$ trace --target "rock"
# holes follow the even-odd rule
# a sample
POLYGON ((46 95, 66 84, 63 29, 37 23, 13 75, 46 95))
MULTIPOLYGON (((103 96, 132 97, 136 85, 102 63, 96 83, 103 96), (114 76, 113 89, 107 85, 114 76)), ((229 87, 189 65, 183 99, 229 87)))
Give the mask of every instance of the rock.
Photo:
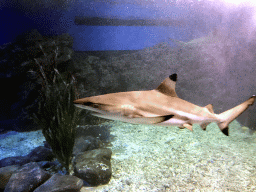
POLYGON ((15 165, 19 165, 20 166, 30 162, 30 160, 25 156, 26 157, 21 156, 18 156, 14 157, 8 157, 1 160, 0 161, 0 168, 3 167, 15 165))
POLYGON ((100 140, 91 136, 81 136, 83 137, 76 138, 73 150, 73 153, 75 156, 80 153, 83 152, 95 149, 98 149, 100 146, 100 140))
POLYGON ((49 168, 53 167, 57 167, 60 163, 56 160, 54 161, 41 161, 36 163, 41 167, 39 168, 41 168, 48 171, 49 168))
POLYGON ((5 189, 6 192, 29 192, 34 190, 40 185, 50 178, 50 174, 40 168, 37 163, 33 162, 31 163, 29 163, 21 167, 21 169, 12 175, 5 189))
POLYGON ((9 166, 1 168, 0 169, 0 191, 4 189, 6 186, 9 180, 13 173, 19 169, 21 167, 17 165, 12 165, 14 166, 9 166))
POLYGON ((68 175, 62 175, 56 174, 54 175, 42 185, 35 189, 34 192, 59 192, 79 192, 83 185, 83 183, 82 179, 80 179, 74 176, 68 175))
POLYGON ((0 161, 0 167, 4 167, 14 165, 20 165, 20 166, 30 162, 48 161, 52 160, 54 157, 54 156, 51 150, 42 146, 39 146, 29 153, 28 155, 24 156, 8 157, 1 160, 0 161))
POLYGON ((95 186, 98 185, 102 184, 106 184, 108 183, 110 179, 112 174, 111 165, 110 161, 112 153, 110 149, 96 149, 94 150, 93 150, 78 154, 75 158, 74 165, 74 170, 75 176, 76 176, 84 180, 91 185, 95 186))
POLYGON ((43 147, 44 146, 40 146, 36 148, 27 155, 27 156, 30 160, 31 162, 46 161, 51 161, 54 157, 54 156, 51 149, 43 147))

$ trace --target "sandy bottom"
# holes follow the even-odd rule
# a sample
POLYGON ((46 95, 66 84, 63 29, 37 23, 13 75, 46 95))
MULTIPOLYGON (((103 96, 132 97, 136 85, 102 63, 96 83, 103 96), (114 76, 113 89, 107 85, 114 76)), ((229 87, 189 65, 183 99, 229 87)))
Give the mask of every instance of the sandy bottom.
MULTIPOLYGON (((256 133, 250 134, 249 130, 245 127, 241 127, 237 121, 230 123, 230 136, 226 136, 222 134, 215 123, 208 125, 207 130, 203 131, 198 125, 194 125, 194 131, 192 132, 186 129, 180 129, 176 127, 163 127, 144 125, 135 125, 114 121, 110 121, 100 124, 110 128, 110 133, 113 140, 109 146, 113 153, 111 162, 112 164, 112 177, 109 184, 97 187, 83 187, 81 192, 90 191, 105 192, 120 191, 124 192, 148 191, 152 192, 159 191, 216 191, 220 192, 235 191, 256 191, 256 133)), ((0 136, 0 149, 1 159, 6 157, 20 155, 29 153, 35 145, 43 145, 44 138, 41 132, 20 133, 12 132, 0 136)))
POLYGON ((240 126, 236 120, 230 124, 230 136, 228 137, 222 134, 215 123, 208 125, 207 130, 203 131, 198 125, 194 125, 194 131, 192 132, 186 129, 180 129, 176 127, 163 127, 143 125, 135 125, 115 121, 106 123, 111 125, 111 135, 115 138, 110 147, 113 152, 112 159, 112 177, 108 185, 100 186, 96 188, 89 188, 83 187, 81 191, 135 191, 226 191, 256 191, 256 134, 250 134, 248 129, 240 126))

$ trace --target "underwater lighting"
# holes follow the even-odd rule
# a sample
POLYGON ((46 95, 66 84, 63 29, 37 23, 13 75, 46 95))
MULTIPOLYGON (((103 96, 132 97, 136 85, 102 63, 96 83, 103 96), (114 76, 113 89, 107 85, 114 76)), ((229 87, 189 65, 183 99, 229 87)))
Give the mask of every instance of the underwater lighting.
MULTIPOLYGON (((256 5, 256 1, 254 0, 220 0, 224 3, 228 3, 229 5, 242 6, 246 5, 247 6, 254 6, 256 5)), ((214 0, 213 1, 214 3, 214 0)))

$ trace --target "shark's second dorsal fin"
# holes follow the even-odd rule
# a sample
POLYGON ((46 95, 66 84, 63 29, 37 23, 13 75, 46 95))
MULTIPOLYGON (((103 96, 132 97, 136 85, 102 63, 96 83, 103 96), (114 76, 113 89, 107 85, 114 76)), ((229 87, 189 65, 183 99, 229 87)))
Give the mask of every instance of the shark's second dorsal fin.
POLYGON ((212 113, 214 113, 213 106, 212 104, 209 104, 204 107, 206 108, 212 113))
POLYGON ((174 97, 178 97, 175 91, 175 87, 177 79, 177 74, 175 73, 171 75, 164 80, 156 89, 158 91, 166 95, 174 97))

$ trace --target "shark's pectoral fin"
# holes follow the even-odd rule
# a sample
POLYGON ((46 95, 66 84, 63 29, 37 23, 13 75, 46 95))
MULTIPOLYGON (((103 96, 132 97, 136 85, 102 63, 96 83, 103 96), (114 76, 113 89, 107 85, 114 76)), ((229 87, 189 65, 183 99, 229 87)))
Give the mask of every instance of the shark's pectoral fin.
POLYGON ((143 114, 141 114, 141 111, 137 110, 134 106, 129 104, 117 105, 109 105, 100 103, 96 103, 88 102, 87 103, 79 104, 75 104, 75 106, 92 111, 97 113, 101 113, 105 114, 107 113, 111 114, 115 114, 115 115, 119 113, 121 115, 132 118, 139 117, 143 117, 143 114))
POLYGON ((123 116, 117 113, 92 113, 92 115, 99 117, 113 120, 117 120, 126 122, 136 124, 157 124, 168 120, 174 116, 174 115, 161 116, 153 117, 141 117, 131 118, 127 116, 123 116))
POLYGON ((185 123, 184 125, 183 123, 183 127, 184 127, 190 130, 190 131, 194 131, 193 130, 192 124, 185 123))
POLYGON ((133 123, 138 124, 156 124, 161 123, 168 120, 174 116, 175 115, 166 115, 168 116, 164 116, 150 117, 145 117, 133 118, 131 119, 133 123))

